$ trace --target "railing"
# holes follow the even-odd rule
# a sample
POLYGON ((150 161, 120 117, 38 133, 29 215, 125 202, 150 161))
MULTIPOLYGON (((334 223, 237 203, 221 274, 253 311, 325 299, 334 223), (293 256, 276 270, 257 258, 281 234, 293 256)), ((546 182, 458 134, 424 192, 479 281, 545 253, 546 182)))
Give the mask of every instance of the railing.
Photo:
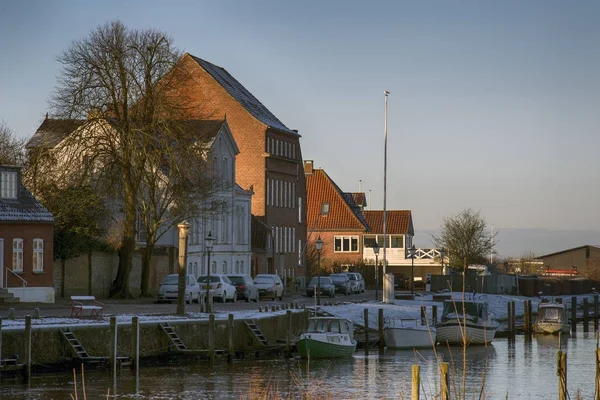
MULTIPOLYGON (((430 249, 426 248, 418 248, 415 252, 415 259, 431 259, 440 258, 441 256, 439 250, 434 248, 430 249)), ((407 253, 406 258, 410 259, 410 249, 407 249, 407 253)))
POLYGON ((22 278, 16 273, 11 269, 8 268, 8 267, 4 269, 6 270, 5 271, 4 288, 8 288, 8 272, 9 272, 22 281, 23 285, 23 288, 25 288, 28 284, 26 280, 22 278))

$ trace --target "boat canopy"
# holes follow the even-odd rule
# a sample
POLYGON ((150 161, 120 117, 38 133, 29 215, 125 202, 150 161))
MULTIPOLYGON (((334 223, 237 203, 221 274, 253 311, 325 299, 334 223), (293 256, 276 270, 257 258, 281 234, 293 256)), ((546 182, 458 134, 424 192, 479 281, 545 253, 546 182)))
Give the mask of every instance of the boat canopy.
POLYGON ((564 307, 555 305, 548 306, 539 307, 538 313, 540 314, 540 319, 547 321, 558 321, 556 322, 562 321, 564 312, 564 307))
MULTIPOLYGON (((486 303, 480 302, 464 301, 464 311, 468 317, 477 318, 484 320, 488 320, 488 304, 486 303)), ((459 316, 463 315, 463 301, 446 301, 443 308, 442 319, 446 319, 452 315, 459 316)))
POLYGON ((309 318, 308 332, 328 332, 333 333, 352 334, 351 325, 349 321, 345 319, 335 318, 323 318, 309 318))

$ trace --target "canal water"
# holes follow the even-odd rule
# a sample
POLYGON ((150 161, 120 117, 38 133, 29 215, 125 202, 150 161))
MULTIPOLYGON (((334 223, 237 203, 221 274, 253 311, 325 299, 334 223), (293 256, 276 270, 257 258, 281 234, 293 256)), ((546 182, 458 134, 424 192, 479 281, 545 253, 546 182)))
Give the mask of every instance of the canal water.
MULTIPOLYGON (((121 371, 115 381, 107 371, 85 371, 86 399, 106 399, 109 392, 111 399, 271 399, 302 398, 303 393, 311 394, 311 398, 323 398, 329 394, 334 399, 410 399, 412 364, 421 365, 421 397, 430 399, 439 394, 440 387, 436 360, 449 362, 451 373, 450 391, 453 399, 462 389, 462 351, 458 348, 439 348, 434 350, 409 351, 387 351, 381 358, 375 350, 366 358, 364 352, 357 352, 352 358, 335 360, 311 360, 310 365, 304 360, 242 360, 230 365, 219 361, 212 368, 205 364, 191 364, 141 368, 138 379, 131 370, 121 371)), ((491 346, 467 348, 466 398, 480 398, 482 384, 485 379, 485 392, 481 398, 492 399, 544 399, 558 398, 558 380, 556 369, 557 336, 534 336, 530 341, 519 335, 515 341, 495 339, 491 346)), ((592 399, 594 394, 596 340, 593 333, 585 334, 580 331, 577 335, 561 337, 562 350, 567 352, 569 397, 574 400, 579 389, 583 399, 592 399)), ((15 379, 3 379, 0 394, 2 399, 14 399, 49 400, 74 398, 74 379, 71 373, 34 375, 29 384, 23 384, 15 379)), ((78 398, 83 399, 81 387, 81 372, 77 371, 78 398)))

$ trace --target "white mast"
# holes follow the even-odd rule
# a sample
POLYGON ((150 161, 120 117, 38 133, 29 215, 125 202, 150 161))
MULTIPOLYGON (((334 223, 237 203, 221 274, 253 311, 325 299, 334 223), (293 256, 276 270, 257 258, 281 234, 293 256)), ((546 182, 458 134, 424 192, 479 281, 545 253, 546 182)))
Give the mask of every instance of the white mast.
MULTIPOLYGON (((387 172, 387 107, 389 91, 385 90, 384 91, 385 104, 384 109, 384 177, 383 200, 383 267, 383 280, 385 283, 387 261, 386 257, 387 239, 386 228, 387 212, 386 208, 387 172)), ((387 303, 387 292, 384 286, 383 295, 383 302, 387 303)))

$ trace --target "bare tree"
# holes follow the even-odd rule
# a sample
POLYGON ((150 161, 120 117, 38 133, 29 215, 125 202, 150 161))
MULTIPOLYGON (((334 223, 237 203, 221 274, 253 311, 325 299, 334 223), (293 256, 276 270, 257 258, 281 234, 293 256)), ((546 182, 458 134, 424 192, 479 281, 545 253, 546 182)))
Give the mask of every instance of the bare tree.
POLYGON ((26 140, 17 138, 15 133, 11 130, 5 121, 0 119, 0 164, 15 165, 23 165, 24 161, 24 154, 23 152, 25 141, 26 140))
POLYGON ((181 120, 187 113, 184 94, 172 95, 173 82, 167 73, 176 67, 181 54, 173 45, 173 40, 163 33, 155 30, 130 30, 119 21, 114 21, 93 30, 87 38, 74 42, 57 58, 62 67, 57 86, 50 103, 55 116, 65 121, 84 121, 64 142, 59 169, 69 175, 61 177, 61 181, 74 184, 73 180, 92 182, 97 189, 112 200, 111 206, 115 220, 109 232, 118 237, 116 245, 119 255, 119 267, 111 292, 112 296, 131 297, 129 282, 136 242, 136 226, 141 196, 158 180, 159 172, 167 165, 169 178, 184 177, 184 167, 174 169, 170 158, 187 161, 184 149, 191 137, 180 138, 181 130, 173 127, 172 121, 181 120), (161 165, 152 155, 162 150, 161 165), (149 170, 157 173, 149 175, 149 170))
POLYGON ((465 209, 458 214, 444 219, 441 228, 440 237, 432 236, 432 240, 437 248, 446 248, 450 259, 450 265, 459 270, 464 270, 469 264, 485 262, 488 256, 493 249, 493 240, 497 233, 492 236, 491 232, 487 228, 485 220, 481 217, 479 212, 475 212, 470 209, 465 209))

